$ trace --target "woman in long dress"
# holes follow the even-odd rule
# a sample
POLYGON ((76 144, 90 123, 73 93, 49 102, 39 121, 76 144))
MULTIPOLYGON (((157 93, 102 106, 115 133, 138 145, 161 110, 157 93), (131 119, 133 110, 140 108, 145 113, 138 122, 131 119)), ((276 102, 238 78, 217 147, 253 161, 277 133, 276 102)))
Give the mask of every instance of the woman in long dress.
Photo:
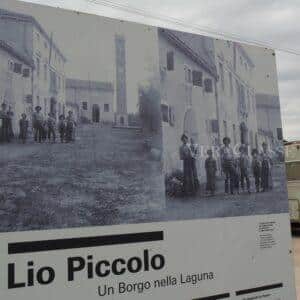
POLYGON ((190 196, 195 195, 195 194, 197 190, 193 167, 193 159, 191 150, 188 144, 188 138, 184 133, 181 138, 182 144, 180 147, 179 152, 180 158, 183 162, 183 191, 185 196, 190 196))

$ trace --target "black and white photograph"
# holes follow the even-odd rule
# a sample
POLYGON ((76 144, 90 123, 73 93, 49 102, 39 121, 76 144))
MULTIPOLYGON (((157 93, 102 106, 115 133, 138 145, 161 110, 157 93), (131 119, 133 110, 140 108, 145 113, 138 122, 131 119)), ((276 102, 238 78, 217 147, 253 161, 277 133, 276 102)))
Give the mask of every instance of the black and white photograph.
POLYGON ((6 232, 168 221, 284 213, 288 211, 285 176, 283 141, 274 51, 270 50, 168 29, 154 27, 16 1, 5 0, 0 3, 0 217, 0 232, 6 232))

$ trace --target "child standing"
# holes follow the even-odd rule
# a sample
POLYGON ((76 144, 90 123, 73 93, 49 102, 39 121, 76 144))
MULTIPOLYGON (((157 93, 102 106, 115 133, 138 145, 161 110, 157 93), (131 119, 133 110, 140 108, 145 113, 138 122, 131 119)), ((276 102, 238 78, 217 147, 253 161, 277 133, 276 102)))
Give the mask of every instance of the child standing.
POLYGON ((68 112, 68 117, 66 119, 66 142, 71 142, 75 140, 75 129, 76 123, 73 117, 73 112, 71 111, 68 112))
POLYGON ((19 121, 19 137, 21 141, 25 144, 27 139, 27 135, 29 124, 27 117, 25 113, 24 112, 21 116, 21 119, 19 121))
POLYGON ((213 153, 211 149, 210 148, 207 152, 208 157, 205 161, 205 165, 207 181, 206 188, 206 192, 208 193, 210 192, 212 196, 213 195, 215 194, 216 184, 216 176, 217 166, 216 161, 213 157, 213 153))
POLYGON ((240 153, 239 166, 240 164, 240 173, 241 187, 244 192, 245 188, 245 182, 246 180, 247 190, 249 194, 251 193, 250 188, 250 180, 249 175, 250 161, 249 157, 247 153, 247 149, 245 145, 241 145, 239 149, 240 153))
POLYGON ((258 152, 258 150, 257 149, 253 149, 252 152, 252 158, 253 156, 252 163, 252 169, 255 180, 256 191, 257 193, 260 192, 260 188, 261 174, 261 163, 259 159, 258 152))
POLYGON ((64 115, 60 115, 59 117, 58 128, 60 136, 61 143, 65 142, 64 141, 65 135, 66 125, 65 121, 65 117, 64 115))

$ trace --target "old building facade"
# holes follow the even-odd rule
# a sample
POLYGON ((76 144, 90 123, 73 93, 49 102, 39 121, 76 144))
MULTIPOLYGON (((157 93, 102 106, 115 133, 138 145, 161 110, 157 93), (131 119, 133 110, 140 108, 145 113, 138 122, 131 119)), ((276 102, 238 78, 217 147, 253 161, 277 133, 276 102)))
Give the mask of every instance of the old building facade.
POLYGON ((269 145, 270 149, 274 149, 279 146, 282 146, 283 138, 281 118, 280 109, 279 97, 274 95, 257 93, 256 96, 256 102, 258 125, 258 138, 260 146, 264 142, 269 145))
POLYGON ((231 139, 233 145, 245 144, 252 148, 257 148, 258 144, 258 136, 255 91, 253 81, 253 77, 255 66, 243 45, 234 42, 219 40, 214 40, 215 50, 215 59, 218 72, 217 95, 218 93, 218 115, 220 135, 221 139, 227 136, 231 139))
POLYGON ((108 82, 99 82, 86 80, 70 79, 66 79, 66 99, 67 109, 73 111, 75 117, 79 122, 104 123, 113 123, 115 119, 113 101, 114 103, 114 91, 113 84, 108 82))
POLYGON ((0 103, 6 103, 8 109, 12 111, 14 115, 12 119, 14 132, 17 133, 19 129, 18 126, 18 122, 23 112, 30 116, 31 106, 32 85, 33 67, 33 61, 29 58, 20 53, 4 41, 0 40, 0 103))
MULTIPOLYGON (((217 121, 216 88, 217 75, 214 61, 212 40, 201 36, 197 36, 172 30, 160 29, 158 33, 159 35, 159 51, 161 82, 161 93, 163 128, 164 167, 167 174, 177 169, 182 169, 182 163, 179 158, 179 147, 181 144, 181 136, 184 132, 199 145, 203 145, 205 149, 218 145, 218 125, 217 121)), ((205 154, 199 156, 198 163, 198 172, 199 177, 205 176, 204 169, 205 154)))
POLYGON ((36 19, 31 16, 0 9, 0 38, 9 44, 21 53, 27 56, 34 61, 34 71, 32 75, 31 112, 37 104, 42 107, 42 112, 46 115, 50 112, 57 116, 59 114, 64 112, 65 106, 65 67, 66 59, 56 44, 54 40, 53 34, 48 34, 36 19))

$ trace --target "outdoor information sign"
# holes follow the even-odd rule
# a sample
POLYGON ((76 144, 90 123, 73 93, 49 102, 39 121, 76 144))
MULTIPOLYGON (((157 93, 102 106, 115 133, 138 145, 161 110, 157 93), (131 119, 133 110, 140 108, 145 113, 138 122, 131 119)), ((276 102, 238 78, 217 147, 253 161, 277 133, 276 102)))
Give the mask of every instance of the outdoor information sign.
POLYGON ((0 166, 0 299, 48 300, 117 299, 176 299, 180 300, 205 299, 250 299, 295 300, 290 231, 282 139, 282 131, 274 50, 266 49, 165 28, 161 28, 10 0, 0 0, 0 166))

